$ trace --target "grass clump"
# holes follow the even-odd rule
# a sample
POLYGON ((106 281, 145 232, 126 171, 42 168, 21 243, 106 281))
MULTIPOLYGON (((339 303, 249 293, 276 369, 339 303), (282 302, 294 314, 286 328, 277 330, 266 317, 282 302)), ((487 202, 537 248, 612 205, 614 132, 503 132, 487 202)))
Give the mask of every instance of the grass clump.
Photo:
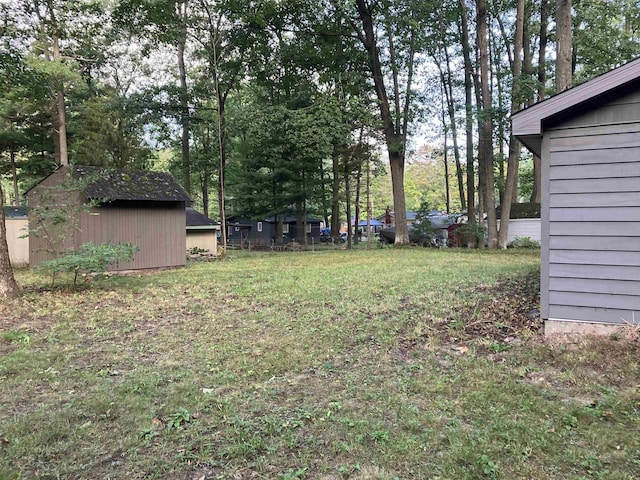
POLYGON ((92 289, 81 292, 44 290, 45 279, 26 271, 17 272, 26 294, 0 306, 0 466, 0 478, 194 478, 355 479, 608 478, 629 480, 640 477, 640 463, 637 344, 625 337, 599 339, 581 347, 546 347, 538 334, 536 279, 539 260, 535 252, 517 250, 502 252, 408 249, 296 253, 230 253, 225 262, 190 264, 188 268, 158 274, 96 279, 92 289))

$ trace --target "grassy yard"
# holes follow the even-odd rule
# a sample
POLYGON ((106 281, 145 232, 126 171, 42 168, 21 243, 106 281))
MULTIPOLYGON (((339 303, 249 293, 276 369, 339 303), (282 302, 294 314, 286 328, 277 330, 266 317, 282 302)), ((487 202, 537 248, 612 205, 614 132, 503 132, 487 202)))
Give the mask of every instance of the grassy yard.
POLYGON ((148 275, 98 279, 78 293, 65 288, 47 291, 48 279, 21 270, 16 274, 26 293, 19 299, 0 304, 0 479, 28 478, 295 479, 640 479, 640 375, 637 340, 620 335, 575 346, 548 346, 541 342, 539 321, 529 312, 536 307, 538 251, 494 252, 390 249, 304 253, 233 253, 225 262, 192 264, 184 269, 148 275))

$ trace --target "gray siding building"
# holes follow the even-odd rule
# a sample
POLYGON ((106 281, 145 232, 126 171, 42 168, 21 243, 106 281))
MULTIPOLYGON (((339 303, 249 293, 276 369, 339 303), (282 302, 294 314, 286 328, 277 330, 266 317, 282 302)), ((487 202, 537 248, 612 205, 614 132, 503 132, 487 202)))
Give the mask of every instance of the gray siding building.
POLYGON ((636 60, 583 84, 519 112, 513 116, 513 133, 534 153, 542 159, 541 311, 547 334, 558 332, 606 332, 611 326, 640 323, 640 60, 636 60))

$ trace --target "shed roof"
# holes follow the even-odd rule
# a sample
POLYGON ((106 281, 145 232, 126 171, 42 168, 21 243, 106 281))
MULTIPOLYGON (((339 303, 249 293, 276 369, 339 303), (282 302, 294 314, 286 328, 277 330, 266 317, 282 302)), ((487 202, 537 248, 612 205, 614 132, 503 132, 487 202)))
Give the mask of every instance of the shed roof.
POLYGON ((83 193, 90 199, 107 199, 111 201, 119 200, 128 201, 166 201, 170 202, 191 201, 190 197, 182 187, 169 173, 143 170, 118 170, 89 166, 73 166, 72 175, 78 179, 86 179, 88 182, 83 193))
POLYGON ((219 227, 219 223, 213 220, 191 207, 186 207, 186 223, 187 229, 204 229, 202 228, 216 229, 219 227))
POLYGON ((525 146, 538 155, 540 155, 542 135, 543 130, 548 123, 581 111, 590 106, 601 104, 604 98, 628 93, 628 87, 640 79, 640 58, 612 70, 589 81, 535 104, 516 113, 512 117, 512 126, 513 134, 519 138, 525 146))
POLYGON ((27 207, 3 206, 5 218, 12 219, 23 219, 28 218, 28 211, 27 207))

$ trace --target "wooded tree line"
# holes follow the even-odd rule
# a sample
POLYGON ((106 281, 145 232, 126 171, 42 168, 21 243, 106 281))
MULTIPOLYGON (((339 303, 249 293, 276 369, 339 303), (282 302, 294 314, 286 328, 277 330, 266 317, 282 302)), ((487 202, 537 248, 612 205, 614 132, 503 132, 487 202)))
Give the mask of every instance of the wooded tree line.
MULTIPOLYGON (((487 216, 489 247, 505 247, 510 205, 518 196, 518 169, 523 151, 510 132, 509 114, 559 91, 623 63, 637 56, 640 7, 630 0, 404 0, 10 0, 0 5, 0 169, 11 182, 9 197, 18 202, 20 192, 57 166, 70 163, 133 168, 169 168, 208 214, 219 217, 224 227, 227 213, 258 218, 295 213, 303 224, 307 214, 322 216, 337 236, 341 219, 367 216, 367 180, 384 170, 379 153, 388 158, 397 228, 396 243, 407 243, 405 171, 415 149, 410 140, 422 131, 441 152, 436 161, 445 163, 448 201, 468 212, 470 223, 487 216), (502 203, 502 228, 498 231, 494 205, 502 203)), ((533 159, 531 201, 539 201, 539 159, 533 159)))

